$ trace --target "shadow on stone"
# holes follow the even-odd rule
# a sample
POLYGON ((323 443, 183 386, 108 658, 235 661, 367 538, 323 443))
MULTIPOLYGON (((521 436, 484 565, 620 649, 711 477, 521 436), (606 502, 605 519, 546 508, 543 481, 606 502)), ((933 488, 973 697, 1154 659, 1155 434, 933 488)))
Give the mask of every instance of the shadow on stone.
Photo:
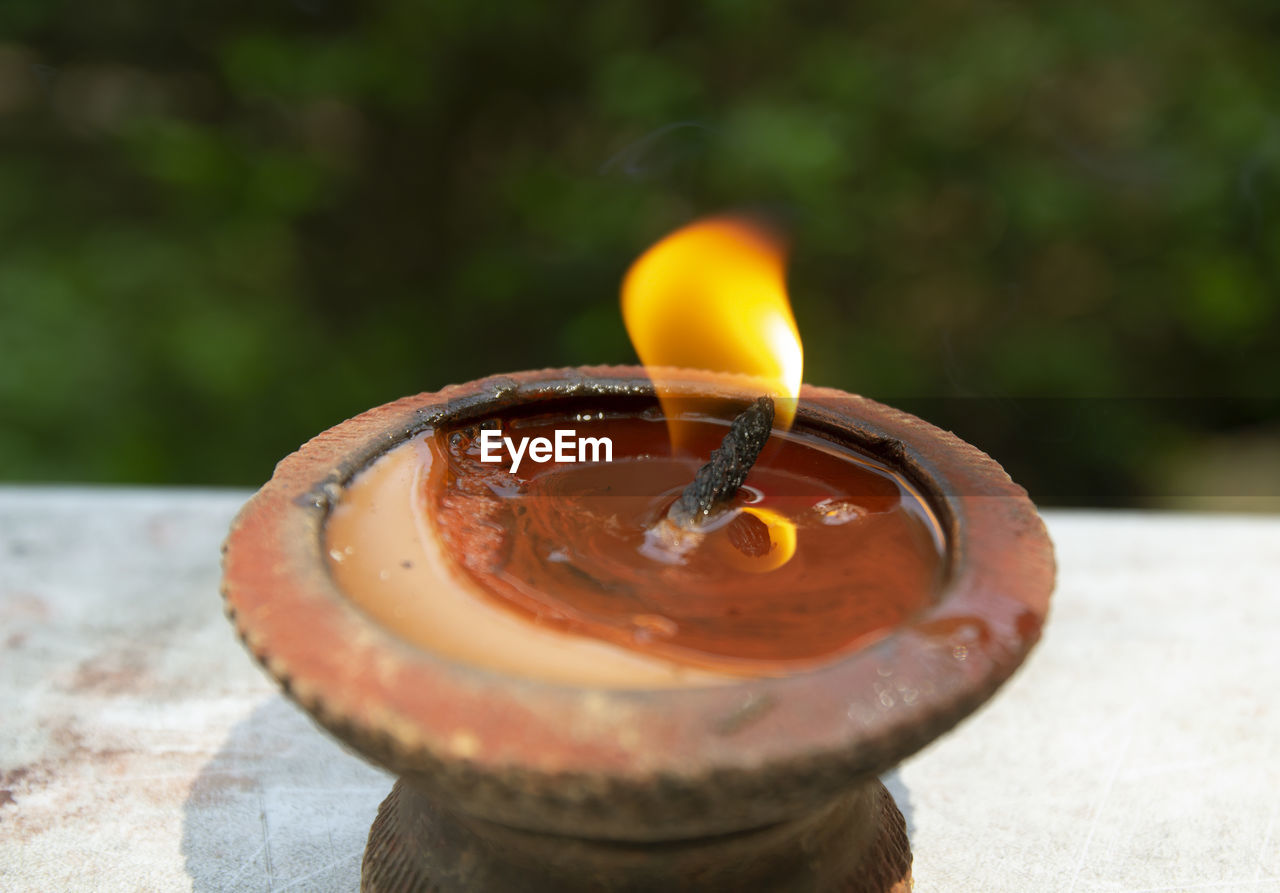
POLYGON ((350 891, 358 889, 361 859, 368 833, 379 803, 391 788, 393 779, 346 751, 283 696, 274 695, 257 707, 251 715, 232 728, 220 749, 201 770, 184 804, 182 851, 194 891, 350 891))

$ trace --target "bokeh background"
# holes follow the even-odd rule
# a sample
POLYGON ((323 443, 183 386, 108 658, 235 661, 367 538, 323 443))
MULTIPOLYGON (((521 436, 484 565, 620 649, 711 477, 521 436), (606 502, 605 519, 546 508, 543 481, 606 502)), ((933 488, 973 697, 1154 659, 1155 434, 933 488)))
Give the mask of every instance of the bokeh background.
POLYGON ((1268 0, 1089 0, 1051 5, 942 0, 902 3, 453 2, 6 0, 0 5, 0 479, 257 486, 279 458, 318 431, 376 403, 474 377, 535 366, 633 361, 616 302, 627 264, 660 235, 702 214, 746 208, 777 214, 793 236, 791 293, 806 348, 806 380, 883 398, 954 430, 996 456, 1042 504, 1274 507, 1280 484, 1280 6, 1268 0))

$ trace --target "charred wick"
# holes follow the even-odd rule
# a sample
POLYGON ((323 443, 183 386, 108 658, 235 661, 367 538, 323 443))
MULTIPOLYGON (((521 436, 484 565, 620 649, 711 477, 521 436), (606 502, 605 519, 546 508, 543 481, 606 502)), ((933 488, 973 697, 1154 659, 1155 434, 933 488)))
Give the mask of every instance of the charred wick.
POLYGON ((742 485, 768 439, 772 429, 774 414, 774 402, 769 396, 762 396, 736 417, 718 448, 712 452, 709 462, 699 469, 693 481, 670 508, 667 519, 685 529, 695 527, 714 513, 718 508, 731 499, 742 485))

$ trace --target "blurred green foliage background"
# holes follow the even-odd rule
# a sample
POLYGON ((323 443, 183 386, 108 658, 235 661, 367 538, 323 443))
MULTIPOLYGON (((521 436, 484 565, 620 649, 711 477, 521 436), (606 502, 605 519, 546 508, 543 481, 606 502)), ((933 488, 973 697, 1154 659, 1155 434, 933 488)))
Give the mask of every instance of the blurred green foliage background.
POLYGON ((1012 3, 923 0, 917 3, 611 2, 187 2, 4 0, 0 13, 0 474, 10 480, 258 485, 277 459, 320 430, 378 402, 487 374, 550 365, 633 361, 615 298, 625 266, 658 237, 701 214, 761 207, 781 216, 794 238, 790 288, 806 350, 806 380, 886 399, 956 431, 996 456, 1042 503, 1132 505, 1204 496, 1280 495, 1280 65, 1280 6, 1267 0, 1012 3))

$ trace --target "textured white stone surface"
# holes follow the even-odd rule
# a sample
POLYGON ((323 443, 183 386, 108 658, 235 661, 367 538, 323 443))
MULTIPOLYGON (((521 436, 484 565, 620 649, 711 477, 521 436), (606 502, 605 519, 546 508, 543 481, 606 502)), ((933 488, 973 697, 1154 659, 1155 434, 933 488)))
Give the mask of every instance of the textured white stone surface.
MULTIPOLYGON (((217 592, 218 547, 243 492, 0 487, 0 888, 7 891, 356 890, 366 830, 391 780, 343 750, 279 695, 239 645, 223 617, 217 592)), ((888 781, 909 819, 918 891, 1245 891, 1280 891, 1280 517, 1051 512, 1046 514, 1060 557, 1060 581, 1045 639, 1020 673, 989 705, 892 774, 888 781)))

